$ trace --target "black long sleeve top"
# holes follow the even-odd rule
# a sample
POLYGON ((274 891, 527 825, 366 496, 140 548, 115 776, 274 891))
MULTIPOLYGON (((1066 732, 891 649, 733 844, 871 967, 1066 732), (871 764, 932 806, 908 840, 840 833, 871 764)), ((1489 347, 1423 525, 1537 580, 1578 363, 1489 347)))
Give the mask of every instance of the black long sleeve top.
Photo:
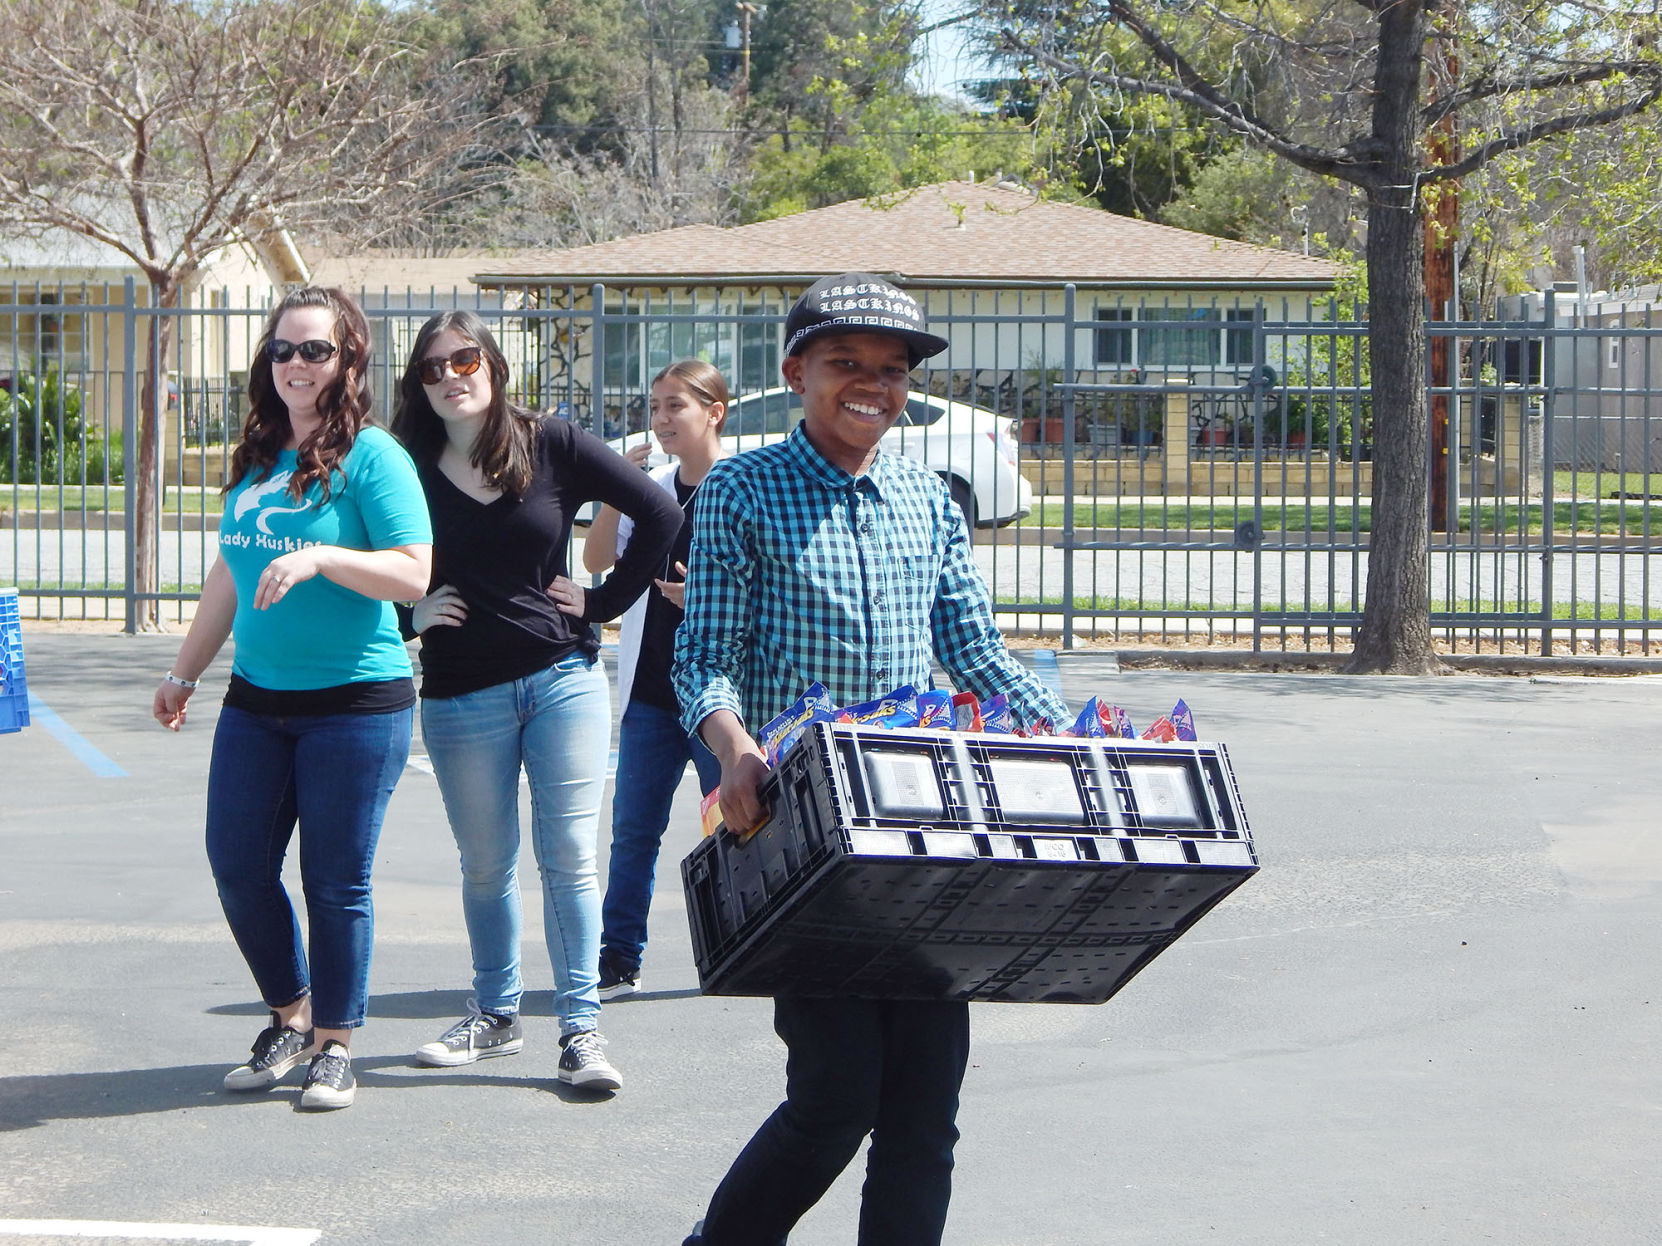
POLYGON ((641 471, 593 435, 558 418, 544 417, 538 424, 534 473, 523 499, 501 496, 487 503, 470 498, 431 463, 418 466, 433 523, 434 553, 431 589, 452 584, 468 608, 464 625, 431 627, 421 636, 422 697, 450 698, 528 675, 580 649, 593 657, 599 644, 592 625, 619 617, 661 572, 684 517, 672 498, 641 471), (569 575, 568 543, 573 517, 591 500, 609 504, 633 519, 636 535, 603 583, 588 590, 582 618, 560 612, 545 590, 556 576, 569 575))

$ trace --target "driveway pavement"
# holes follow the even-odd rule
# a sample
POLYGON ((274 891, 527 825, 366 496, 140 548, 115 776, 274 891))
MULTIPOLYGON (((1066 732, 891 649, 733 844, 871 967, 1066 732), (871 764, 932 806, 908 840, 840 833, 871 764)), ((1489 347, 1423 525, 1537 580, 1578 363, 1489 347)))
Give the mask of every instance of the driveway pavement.
MULTIPOLYGON (((1504 1243, 1513 1246, 1662 1242, 1655 1164, 1662 1153, 1662 769, 1662 684, 1648 679, 1406 679, 1114 670, 1109 654, 1060 653, 1055 674, 1071 703, 1101 691, 1145 721, 1186 697, 1204 736, 1228 742, 1264 868, 1106 1006, 976 1005, 949 1241, 962 1246, 1504 1243)), ((25 633, 37 724, 0 742, 0 1242, 151 1239, 374 1246, 460 1242, 679 1243, 736 1150, 780 1097, 783 1060, 765 1001, 699 996, 678 886, 656 899, 644 995, 607 1006, 602 1024, 627 1084, 613 1099, 561 1090, 535 891, 527 895, 528 1041, 524 1055, 454 1070, 417 1070, 407 1055, 464 1010, 469 975, 454 854, 432 777, 414 764, 397 791, 376 868, 378 932, 370 1022, 355 1046, 361 1089, 356 1107, 322 1117, 295 1112, 293 1087, 252 1099, 220 1093, 264 1018, 219 912, 201 848, 204 778, 224 661, 213 672, 181 737, 150 724, 147 700, 178 638, 25 633)), ((853 1242, 861 1174, 857 1162, 791 1238, 794 1246, 853 1242)), ((665 855, 672 868, 696 837, 696 791, 684 782, 665 855)))

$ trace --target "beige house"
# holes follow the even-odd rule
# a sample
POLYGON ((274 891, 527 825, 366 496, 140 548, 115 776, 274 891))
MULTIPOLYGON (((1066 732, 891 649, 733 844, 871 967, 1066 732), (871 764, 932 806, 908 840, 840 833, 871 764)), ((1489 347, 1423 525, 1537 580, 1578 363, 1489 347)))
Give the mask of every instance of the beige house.
MULTIPOLYGON (((860 269, 897 278, 926 302, 932 320, 952 345, 930 368, 958 379, 935 387, 961 388, 961 378, 1004 379, 1063 366, 1070 356, 1075 373, 1182 375, 1199 381, 1250 367, 1245 336, 1229 328, 1261 313, 1267 320, 1305 320, 1333 291, 1337 269, 1324 260, 1225 240, 1088 208, 1037 199, 1023 188, 974 182, 949 182, 734 228, 696 225, 540 254, 475 270, 474 280, 533 306, 592 309, 592 286, 605 286, 604 307, 625 317, 712 313, 732 323, 667 327, 621 323, 606 337, 608 383, 629 389, 679 353, 702 353, 730 374, 742 391, 777 383, 778 320, 804 286, 825 274, 860 269)), ((582 372, 587 366, 574 354, 568 364, 582 372)))

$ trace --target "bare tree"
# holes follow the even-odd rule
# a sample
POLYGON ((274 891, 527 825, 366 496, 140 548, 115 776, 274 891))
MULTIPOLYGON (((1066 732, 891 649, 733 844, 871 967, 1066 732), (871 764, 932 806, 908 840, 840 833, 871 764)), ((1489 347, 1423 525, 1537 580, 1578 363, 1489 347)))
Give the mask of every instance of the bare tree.
MULTIPOLYGON (((455 171, 484 139, 485 119, 468 118, 466 67, 434 65, 402 36, 402 20, 383 8, 342 0, 79 0, 9 0, 0 7, 0 231, 38 237, 67 232, 102 244, 132 260, 148 280, 153 309, 174 310, 203 266, 227 247, 260 245, 283 229, 379 232, 382 213, 414 211, 463 192, 455 171)), ((164 409, 174 320, 152 315, 142 385, 136 480, 129 482, 138 535, 136 591, 151 594, 157 586, 158 430, 164 409)), ((127 621, 129 629, 157 626, 153 600, 127 621)))
POLYGON ((988 4, 985 10, 1006 51, 1020 57, 1078 119, 1097 117, 1103 100, 1148 95, 1181 102, 1230 132, 1302 168, 1358 186, 1368 206, 1369 340, 1375 426, 1372 525, 1365 608, 1350 669, 1418 673, 1434 668, 1428 610, 1428 413, 1425 386, 1425 216, 1438 194, 1496 158, 1538 142, 1636 115, 1662 93, 1662 65, 1656 54, 1659 17, 1650 0, 1573 0, 1463 8, 1451 0, 1253 0, 1228 6, 1204 0, 1073 0, 1067 3, 988 4), (1451 123, 1459 141, 1428 152, 1427 130, 1451 123))

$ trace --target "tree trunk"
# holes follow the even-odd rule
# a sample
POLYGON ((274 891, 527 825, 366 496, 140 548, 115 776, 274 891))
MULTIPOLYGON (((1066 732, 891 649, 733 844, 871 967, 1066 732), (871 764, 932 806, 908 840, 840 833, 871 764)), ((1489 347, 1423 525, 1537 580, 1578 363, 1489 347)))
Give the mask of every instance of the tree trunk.
MULTIPOLYGON (((135 593, 153 594, 159 591, 160 439, 167 408, 167 378, 174 327, 173 317, 162 313, 177 307, 181 285, 176 279, 152 280, 151 288, 153 309, 142 368, 139 407, 139 436, 135 481, 131 483, 131 496, 135 511, 135 593)), ((133 625, 137 631, 160 631, 159 602, 153 598, 138 602, 133 625)))
POLYGON ((1423 0, 1405 0, 1382 7, 1373 125, 1377 176, 1370 181, 1367 257, 1369 280, 1369 344, 1372 382, 1373 450, 1372 515, 1364 612, 1348 671, 1423 674, 1439 668, 1431 652, 1428 595, 1428 414, 1425 389, 1424 230, 1415 183, 1424 140, 1419 115, 1425 27, 1423 0))

